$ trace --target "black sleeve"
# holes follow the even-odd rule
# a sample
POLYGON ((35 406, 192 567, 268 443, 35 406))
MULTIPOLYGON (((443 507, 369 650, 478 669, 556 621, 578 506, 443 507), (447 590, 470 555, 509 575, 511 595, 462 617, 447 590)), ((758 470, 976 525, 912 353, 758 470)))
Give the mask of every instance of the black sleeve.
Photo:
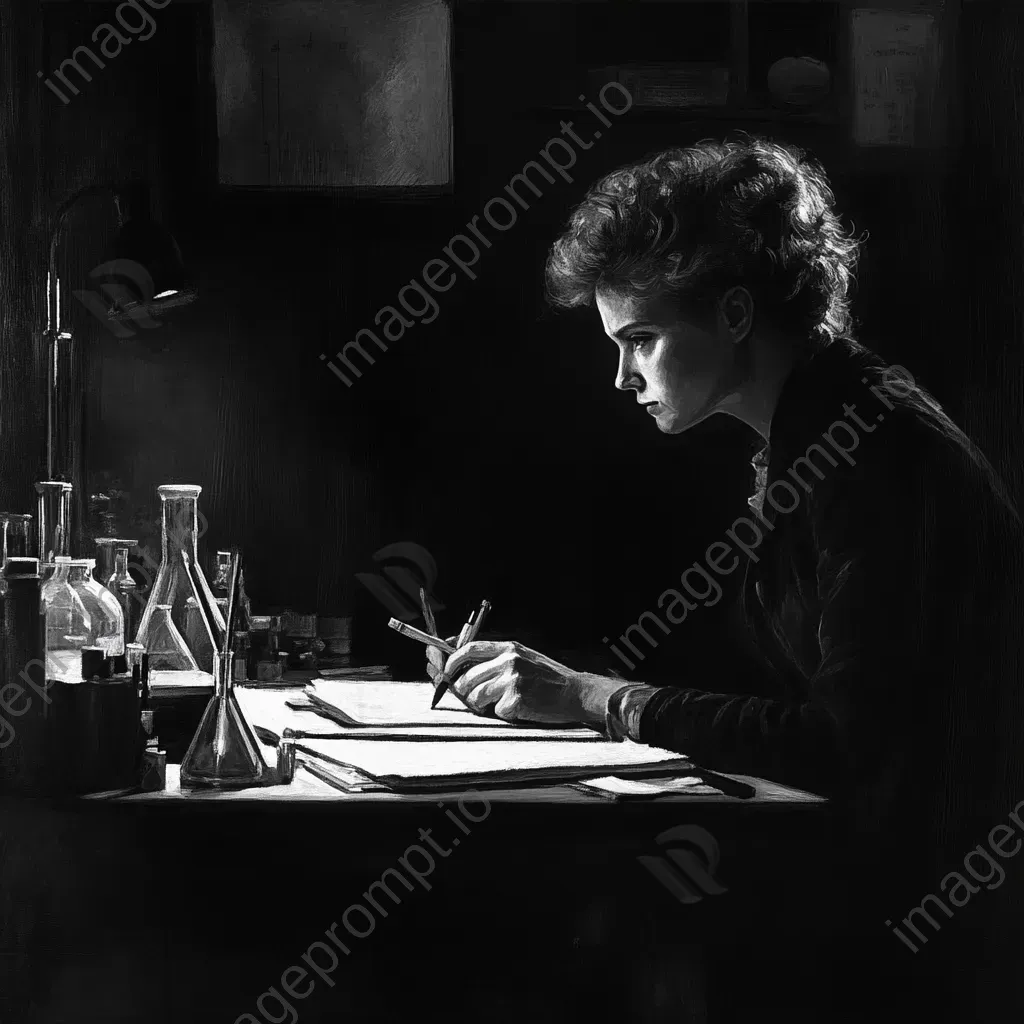
POLYGON ((892 738, 905 734, 912 682, 930 614, 922 596, 934 556, 931 549, 940 505, 923 473, 908 468, 870 473, 858 468, 823 482, 805 501, 818 559, 816 577, 821 613, 818 628, 820 663, 807 683, 805 699, 788 701, 667 687, 651 697, 640 720, 639 741, 684 753, 708 768, 767 777, 822 793, 832 793, 843 777, 860 778, 876 759, 890 757, 892 738))

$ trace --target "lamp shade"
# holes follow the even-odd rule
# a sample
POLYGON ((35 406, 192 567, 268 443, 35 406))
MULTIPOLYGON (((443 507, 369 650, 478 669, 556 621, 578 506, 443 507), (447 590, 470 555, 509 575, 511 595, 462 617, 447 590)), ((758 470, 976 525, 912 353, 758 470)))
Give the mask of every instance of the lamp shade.
POLYGON ((112 298, 108 319, 119 320, 138 318, 141 314, 160 316, 171 310, 191 303, 196 298, 196 291, 189 281, 178 244, 167 229, 147 217, 126 222, 119 231, 112 249, 112 258, 96 269, 93 274, 114 282, 116 287, 104 289, 112 298))

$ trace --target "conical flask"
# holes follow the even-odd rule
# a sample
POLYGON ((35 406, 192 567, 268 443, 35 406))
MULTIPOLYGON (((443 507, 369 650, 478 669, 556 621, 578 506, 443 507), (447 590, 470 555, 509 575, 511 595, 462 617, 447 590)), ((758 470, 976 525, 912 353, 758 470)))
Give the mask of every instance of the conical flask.
POLYGON ((136 642, 151 650, 149 635, 155 608, 163 606, 170 606, 170 617, 180 638, 187 636, 187 615, 189 598, 193 597, 210 610, 215 637, 205 627, 201 634, 193 633, 191 653, 200 671, 213 672, 215 643, 224 627, 223 617, 214 599, 198 561, 198 497, 203 488, 195 485, 161 485, 158 490, 162 503, 162 538, 161 563, 136 635, 136 642))
MULTIPOLYGON (((217 659, 216 688, 181 765, 180 776, 182 788, 210 787, 217 788, 236 788, 258 784, 262 778, 265 770, 258 744, 239 708, 233 692, 232 672, 233 656, 230 627, 226 632, 221 656, 217 659)), ((239 591, 240 555, 235 553, 229 586, 228 623, 232 622, 239 591)))
POLYGON ((220 667, 216 691, 208 704, 192 742, 181 764, 180 779, 183 788, 209 787, 223 789, 255 785, 261 781, 265 768, 258 746, 241 712, 233 693, 229 669, 233 659, 229 655, 220 667))
POLYGON ((153 613, 150 619, 146 647, 149 658, 150 671, 200 671, 196 661, 174 623, 169 605, 158 605, 153 608, 153 613))

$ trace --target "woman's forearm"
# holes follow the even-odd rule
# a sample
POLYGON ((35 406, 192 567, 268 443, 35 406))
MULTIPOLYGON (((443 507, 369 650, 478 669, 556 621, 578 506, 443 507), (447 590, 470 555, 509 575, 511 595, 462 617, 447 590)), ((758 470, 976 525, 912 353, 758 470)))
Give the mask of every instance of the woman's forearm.
POLYGON ((636 740, 638 736, 639 722, 644 706, 658 688, 645 684, 627 682, 617 677, 608 677, 587 673, 580 676, 580 703, 584 724, 604 730, 608 724, 609 712, 618 720, 619 726, 617 738, 624 736, 636 740))

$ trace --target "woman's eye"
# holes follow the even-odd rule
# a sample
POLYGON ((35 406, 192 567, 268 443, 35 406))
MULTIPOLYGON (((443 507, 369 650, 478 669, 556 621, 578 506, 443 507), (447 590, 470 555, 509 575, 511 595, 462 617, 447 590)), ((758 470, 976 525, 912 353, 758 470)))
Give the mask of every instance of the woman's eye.
POLYGON ((647 334, 642 334, 640 335, 635 335, 630 338, 633 351, 639 351, 649 344, 653 339, 653 335, 647 334))

